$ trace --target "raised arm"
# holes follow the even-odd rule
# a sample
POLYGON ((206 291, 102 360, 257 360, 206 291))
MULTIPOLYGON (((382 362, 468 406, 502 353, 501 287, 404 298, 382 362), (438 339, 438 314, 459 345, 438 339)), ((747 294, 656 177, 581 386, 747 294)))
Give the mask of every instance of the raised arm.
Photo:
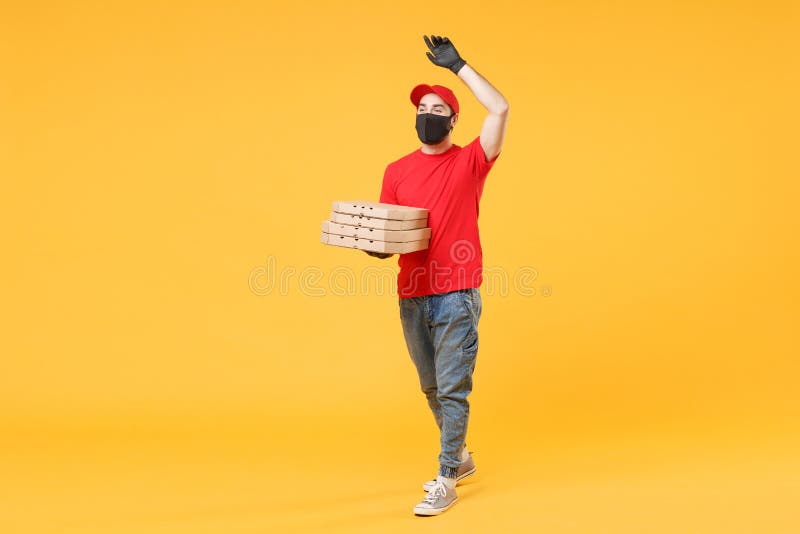
POLYGON ((482 76, 468 64, 459 70, 458 75, 470 89, 482 105, 487 109, 488 113, 483 123, 480 136, 480 142, 488 161, 499 155, 504 140, 509 108, 508 103, 501 93, 496 89, 482 76))
POLYGON ((424 35, 424 40, 430 51, 426 55, 434 64, 451 70, 466 84, 477 99, 488 111, 481 130, 480 142, 488 162, 499 154, 504 140, 509 108, 509 104, 502 94, 481 75, 463 60, 447 37, 433 36, 430 39, 424 35))

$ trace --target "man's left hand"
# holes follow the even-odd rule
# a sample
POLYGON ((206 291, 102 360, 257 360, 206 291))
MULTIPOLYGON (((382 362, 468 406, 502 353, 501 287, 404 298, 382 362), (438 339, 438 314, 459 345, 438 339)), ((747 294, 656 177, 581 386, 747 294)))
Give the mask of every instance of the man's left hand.
POLYGON ((454 46, 447 37, 435 36, 432 35, 430 40, 427 36, 423 36, 426 44, 431 51, 426 53, 427 57, 436 65, 449 69, 456 74, 466 63, 460 56, 454 46))

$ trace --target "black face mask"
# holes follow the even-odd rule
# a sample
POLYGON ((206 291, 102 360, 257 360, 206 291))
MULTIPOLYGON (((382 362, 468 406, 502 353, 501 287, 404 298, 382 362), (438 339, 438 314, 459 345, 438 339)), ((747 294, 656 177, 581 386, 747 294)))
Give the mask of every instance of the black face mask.
POLYGON ((429 113, 422 113, 416 115, 416 129, 418 136, 422 143, 432 145, 441 142, 448 134, 451 130, 449 123, 453 115, 446 116, 429 113))

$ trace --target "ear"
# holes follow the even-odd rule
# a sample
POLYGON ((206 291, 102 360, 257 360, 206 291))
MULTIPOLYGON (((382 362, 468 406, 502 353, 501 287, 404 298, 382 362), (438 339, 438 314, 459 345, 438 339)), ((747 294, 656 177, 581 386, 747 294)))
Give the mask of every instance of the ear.
POLYGON ((450 125, 451 129, 454 127, 458 120, 459 116, 459 114, 454 114, 451 120, 451 124, 450 125))

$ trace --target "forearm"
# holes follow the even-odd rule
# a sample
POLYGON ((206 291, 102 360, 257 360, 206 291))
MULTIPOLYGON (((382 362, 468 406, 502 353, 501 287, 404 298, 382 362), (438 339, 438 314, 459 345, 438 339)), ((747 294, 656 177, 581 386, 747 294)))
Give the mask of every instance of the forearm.
POLYGON ((469 88, 481 104, 492 114, 503 115, 507 113, 509 106, 507 101, 501 93, 495 88, 481 75, 468 64, 458 70, 458 76, 469 88))

